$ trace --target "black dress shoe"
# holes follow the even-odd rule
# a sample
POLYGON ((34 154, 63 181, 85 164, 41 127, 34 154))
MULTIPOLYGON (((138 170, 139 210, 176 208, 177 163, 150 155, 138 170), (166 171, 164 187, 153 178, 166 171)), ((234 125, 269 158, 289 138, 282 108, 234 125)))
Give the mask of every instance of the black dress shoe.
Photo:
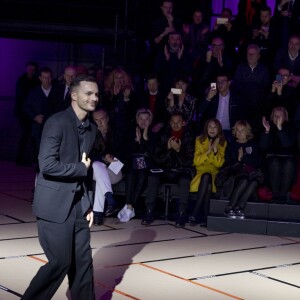
POLYGON ((103 213, 101 212, 94 212, 94 225, 99 226, 103 224, 103 213))
POLYGON ((107 217, 112 215, 118 211, 118 208, 114 206, 110 205, 111 206, 108 206, 106 210, 105 215, 107 217))
POLYGON ((197 221, 195 217, 191 216, 190 215, 189 220, 190 226, 196 226, 197 225, 197 221))
POLYGON ((186 218, 186 214, 183 212, 179 212, 175 222, 175 227, 178 228, 183 228, 185 226, 186 218))
POLYGON ((141 224, 144 225, 149 225, 154 221, 153 214, 152 210, 150 209, 148 209, 145 216, 142 220, 141 224))

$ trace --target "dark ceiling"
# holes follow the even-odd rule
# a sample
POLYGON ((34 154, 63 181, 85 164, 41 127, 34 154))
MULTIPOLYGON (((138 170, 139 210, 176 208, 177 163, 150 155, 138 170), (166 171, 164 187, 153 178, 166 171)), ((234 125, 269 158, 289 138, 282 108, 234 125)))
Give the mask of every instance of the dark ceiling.
MULTIPOLYGON (((118 35, 123 36, 132 37, 137 35, 143 38, 149 36, 150 25, 152 21, 159 13, 160 0, 53 0, 49 1, 39 0, 1 0, 0 21, 0 37, 7 37, 27 39, 59 40, 80 42, 105 43, 110 43, 113 39, 116 28, 118 28, 118 35)), ((194 8, 204 6, 209 7, 211 0, 200 0, 196 1, 192 0, 179 0, 174 1, 175 11, 182 19, 190 19, 191 13, 194 8)))

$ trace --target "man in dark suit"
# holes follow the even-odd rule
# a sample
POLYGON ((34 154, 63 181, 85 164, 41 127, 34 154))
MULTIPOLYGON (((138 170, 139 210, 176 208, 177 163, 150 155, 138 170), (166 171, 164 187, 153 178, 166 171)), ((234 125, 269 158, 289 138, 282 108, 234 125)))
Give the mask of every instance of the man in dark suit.
POLYGON ((36 216, 40 243, 44 250, 49 262, 40 268, 21 299, 30 300, 51 299, 62 282, 65 276, 68 275, 69 285, 72 299, 84 300, 91 300, 95 298, 94 291, 92 258, 90 244, 90 233, 89 228, 93 222, 91 185, 88 181, 88 172, 91 162, 88 156, 94 143, 97 130, 95 125, 89 122, 88 113, 94 111, 98 102, 98 87, 94 78, 87 76, 81 76, 75 79, 71 87, 71 106, 66 110, 53 115, 47 121, 43 130, 39 155, 39 165, 40 169, 35 190, 33 206, 33 211, 36 216))
POLYGON ((202 100, 199 106, 200 122, 200 130, 202 131, 206 121, 213 118, 217 118, 221 123, 224 132, 227 138, 231 138, 231 129, 237 120, 244 118, 242 105, 237 100, 234 94, 230 89, 231 81, 228 75, 224 72, 218 74, 216 82, 216 86, 212 86, 207 92, 206 98, 202 100))
POLYGON ((64 70, 63 78, 63 82, 53 86, 53 88, 50 99, 49 100, 49 104, 50 108, 49 115, 51 115, 54 113, 61 111, 65 109, 69 106, 71 102, 70 91, 70 86, 72 82, 72 81, 76 76, 76 68, 72 66, 67 66, 64 70))
POLYGON ((41 85, 31 90, 24 104, 24 110, 25 114, 29 117, 32 122, 31 134, 33 139, 34 147, 34 158, 36 163, 39 150, 41 136, 44 124, 49 115, 49 111, 51 110, 49 100, 51 98, 52 90, 52 71, 47 67, 40 69, 39 78, 41 85))

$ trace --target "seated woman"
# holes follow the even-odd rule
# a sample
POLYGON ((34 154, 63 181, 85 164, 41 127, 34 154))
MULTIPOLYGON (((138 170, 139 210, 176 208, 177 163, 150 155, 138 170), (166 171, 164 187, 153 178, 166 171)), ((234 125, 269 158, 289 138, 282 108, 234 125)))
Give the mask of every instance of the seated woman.
POLYGON ((134 123, 134 119, 137 105, 133 91, 134 90, 132 81, 129 75, 123 70, 123 69, 119 68, 112 71, 108 76, 105 82, 103 102, 102 105, 108 112, 111 124, 118 133, 120 133, 120 137, 125 146, 127 139, 130 129, 134 123))
MULTIPOLYGON (((154 146, 154 141, 153 134, 150 128, 152 121, 152 112, 148 109, 142 108, 137 110, 136 117, 136 122, 137 126, 133 130, 127 143, 129 143, 129 151, 131 159, 131 163, 128 169, 126 177, 126 201, 127 209, 134 211, 134 207, 145 186, 147 180, 152 150, 154 146)), ((122 220, 124 222, 130 220, 123 217, 122 220)), ((131 213, 130 216, 133 217, 135 213, 131 213)))
POLYGON ((236 168, 236 173, 231 175, 233 184, 233 188, 229 198, 229 202, 225 210, 225 215, 230 218, 245 218, 244 212, 247 202, 257 189, 258 185, 262 181, 263 177, 262 173, 259 169, 261 160, 258 151, 258 147, 256 143, 253 139, 253 135, 252 130, 248 122, 241 120, 236 122, 232 130, 233 137, 236 138, 228 146, 226 152, 226 157, 225 159, 226 165, 233 166, 236 168))
POLYGON ((166 103, 167 105, 167 110, 170 115, 174 112, 180 112, 182 115, 185 122, 185 125, 188 129, 191 126, 195 111, 196 98, 192 96, 187 92, 189 84, 188 78, 182 76, 177 78, 174 82, 174 88, 172 88, 167 97, 166 103))
POLYGON ((207 218, 208 214, 210 197, 212 192, 216 192, 215 181, 216 175, 223 164, 225 159, 225 150, 227 143, 224 137, 221 124, 218 119, 210 119, 205 124, 203 134, 196 139, 194 157, 193 162, 196 168, 197 172, 196 176, 192 180, 190 186, 190 192, 197 192, 197 198, 195 207, 189 218, 190 225, 196 225, 198 216, 203 205, 203 212, 204 218, 200 225, 205 227, 207 223, 207 218))
POLYGON ((262 123, 265 129, 261 136, 260 143, 260 147, 264 152, 266 156, 267 180, 268 180, 273 197, 273 202, 284 203, 287 201, 288 193, 294 181, 296 168, 295 154, 296 148, 296 133, 293 125, 289 122, 287 110, 283 107, 275 107, 272 111, 271 116, 271 120, 270 122, 263 116, 262 123))
POLYGON ((118 138, 109 125, 109 118, 106 110, 102 108, 93 112, 93 119, 97 125, 98 131, 92 155, 94 161, 92 165, 93 169, 93 178, 96 183, 94 204, 93 208, 94 214, 94 225, 102 225, 103 223, 105 200, 107 200, 107 208, 104 216, 112 215, 117 210, 115 201, 113 197, 112 185, 122 180, 122 172, 120 171, 116 174, 108 168, 109 164, 115 160, 120 158, 119 152, 120 146, 118 143, 118 138))

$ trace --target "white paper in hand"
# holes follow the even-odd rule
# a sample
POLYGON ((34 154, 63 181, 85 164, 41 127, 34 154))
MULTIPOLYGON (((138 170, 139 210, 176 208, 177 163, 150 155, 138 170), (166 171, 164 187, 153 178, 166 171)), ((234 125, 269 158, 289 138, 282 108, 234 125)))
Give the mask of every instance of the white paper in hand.
POLYGON ((109 165, 108 167, 113 173, 118 174, 124 165, 122 162, 115 158, 109 165))

